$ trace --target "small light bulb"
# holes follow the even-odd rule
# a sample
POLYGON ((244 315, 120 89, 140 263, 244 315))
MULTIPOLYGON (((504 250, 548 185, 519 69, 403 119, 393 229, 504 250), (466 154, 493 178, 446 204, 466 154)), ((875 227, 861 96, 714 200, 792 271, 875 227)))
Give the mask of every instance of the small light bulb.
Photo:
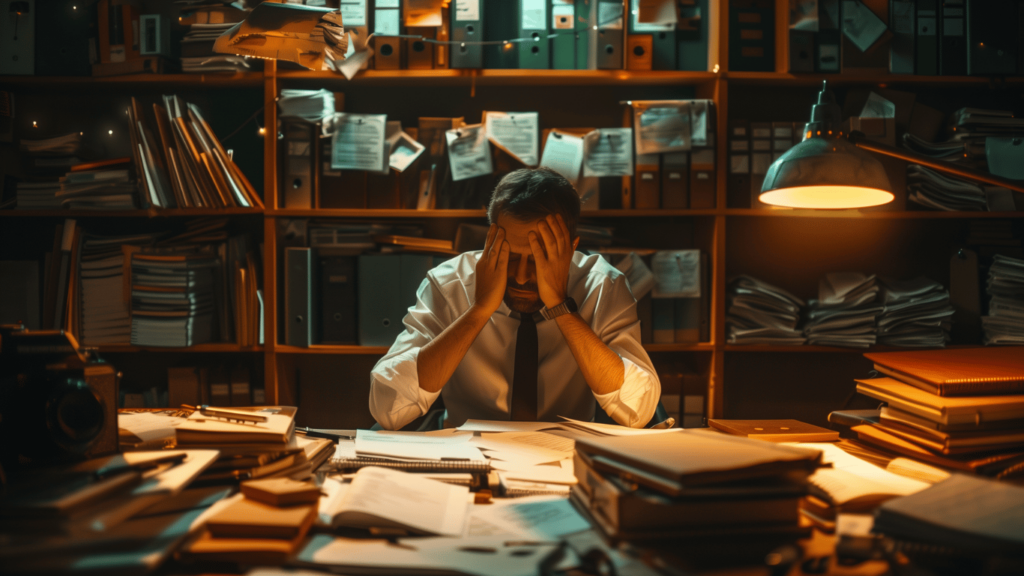
POLYGON ((73 6, 73 10, 77 10, 77 6, 73 6))
POLYGON ((715 64, 713 68, 713 72, 716 73, 718 73, 720 68, 718 64, 715 64))
POLYGON ((594 25, 593 28, 593 30, 598 30, 598 26, 596 25, 594 25))
POLYGON ((630 106, 632 105, 632 101, 627 101, 626 104, 630 106))
POLYGON ((37 122, 35 121, 32 122, 34 128, 35 128, 39 127, 37 126, 37 122))
POLYGON ((108 130, 108 135, 113 135, 113 130, 108 130))
POLYGON ((80 136, 83 136, 84 134, 84 132, 80 132, 80 136))
POLYGON ((258 129, 258 133, 260 136, 264 136, 266 133, 266 129, 263 127, 262 127, 258 129))

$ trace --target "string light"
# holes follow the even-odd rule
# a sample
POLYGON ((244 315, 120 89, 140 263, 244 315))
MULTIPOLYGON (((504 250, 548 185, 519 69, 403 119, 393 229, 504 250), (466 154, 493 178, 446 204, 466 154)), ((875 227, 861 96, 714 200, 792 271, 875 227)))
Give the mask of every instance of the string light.
POLYGON ((111 129, 112 130, 108 130, 108 135, 113 135, 113 130, 111 129))
POLYGON ((258 131, 258 135, 262 137, 265 136, 266 132, 266 128, 264 127, 259 127, 258 131))
POLYGON ((34 128, 38 128, 37 122, 35 121, 33 121, 32 124, 34 128))

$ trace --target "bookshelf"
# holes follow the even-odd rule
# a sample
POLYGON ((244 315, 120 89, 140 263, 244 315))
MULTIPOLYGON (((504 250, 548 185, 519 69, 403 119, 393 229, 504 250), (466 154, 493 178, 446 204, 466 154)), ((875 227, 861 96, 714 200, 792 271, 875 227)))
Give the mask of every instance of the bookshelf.
MULTIPOLYGON (((731 418, 790 417, 822 424, 829 409, 840 407, 852 389, 852 380, 871 369, 860 349, 813 346, 759 346, 726 344, 726 278, 746 272, 805 297, 815 294, 818 278, 825 272, 851 269, 904 276, 925 274, 948 285, 948 251, 961 242, 969 220, 1022 220, 1024 212, 938 212, 907 209, 903 203, 883 209, 824 212, 801 210, 765 210, 729 207, 727 192, 727 128, 730 118, 805 120, 823 79, 836 89, 838 98, 850 90, 886 87, 913 92, 948 113, 958 105, 998 106, 1019 111, 1023 77, 994 78, 873 74, 794 74, 787 72, 787 1, 776 0, 776 69, 768 73, 728 70, 728 0, 720 3, 715 47, 720 66, 713 72, 604 70, 366 70, 351 81, 332 73, 286 69, 267 60, 262 73, 141 75, 102 78, 0 77, 0 85, 20 95, 43 95, 68 90, 95 99, 112 94, 179 92, 187 96, 229 92, 245 101, 221 125, 236 125, 262 105, 261 126, 277 125, 276 98, 282 88, 322 88, 345 93, 345 110, 356 112, 392 112, 405 123, 416 116, 465 116, 472 124, 481 110, 538 110, 543 127, 621 126, 624 99, 709 98, 716 102, 717 207, 697 210, 612 209, 582 212, 582 221, 609 225, 644 246, 659 248, 699 248, 708 254, 711 274, 711 339, 697 344, 646 344, 656 366, 698 373, 705 382, 706 415, 731 418)), ((46 235, 30 229, 64 218, 99 219, 117 226, 137 226, 199 216, 229 216, 264 242, 265 345, 250 347, 214 343, 181 350, 102 345, 99 350, 128 365, 144 362, 137 352, 146 352, 148 362, 163 367, 198 356, 210 360, 215 354, 252 363, 254 386, 261 378, 268 403, 303 405, 322 395, 324 403, 347 403, 330 427, 369 426, 366 402, 369 369, 387 347, 324 344, 307 348, 284 345, 279 337, 281 245, 279 225, 290 219, 385 220, 423 223, 427 231, 452 231, 459 222, 484 222, 484 210, 278 209, 278 140, 267 137, 238 151, 249 159, 242 169, 262 193, 266 210, 240 208, 131 211, 0 211, 0 258, 20 253, 11 240, 26 235, 30 242, 47 243, 46 235)), ((875 345, 874 352, 894 349, 875 345)))

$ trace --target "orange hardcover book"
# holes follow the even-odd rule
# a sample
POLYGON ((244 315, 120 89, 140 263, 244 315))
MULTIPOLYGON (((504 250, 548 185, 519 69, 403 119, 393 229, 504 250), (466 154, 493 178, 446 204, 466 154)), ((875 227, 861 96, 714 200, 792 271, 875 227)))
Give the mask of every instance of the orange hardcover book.
POLYGON ((875 369, 893 378, 939 396, 964 396, 1024 393, 1024 347, 979 347, 971 348, 880 353, 868 353, 864 356, 875 363, 875 369))
POLYGON ((259 538, 292 539, 300 537, 306 533, 315 520, 317 507, 311 504, 279 507, 243 497, 222 510, 209 519, 207 527, 214 538, 259 538))
POLYGON ((743 420, 709 419, 708 423, 710 427, 734 435, 773 442, 830 442, 839 440, 839 432, 791 419, 759 420, 743 420))

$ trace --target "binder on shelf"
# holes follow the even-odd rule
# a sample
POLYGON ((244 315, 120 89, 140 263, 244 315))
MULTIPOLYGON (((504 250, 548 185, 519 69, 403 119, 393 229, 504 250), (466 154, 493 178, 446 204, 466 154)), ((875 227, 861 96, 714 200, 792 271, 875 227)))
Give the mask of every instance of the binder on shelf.
POLYGON ((707 71, 711 69, 709 58, 710 21, 709 0, 678 0, 678 22, 676 28, 677 45, 676 68, 680 70, 695 71, 707 71))
POLYGON ((727 180, 727 206, 731 208, 750 208, 750 147, 749 124, 746 120, 734 119, 729 121, 729 164, 727 180))
POLYGON ((319 129, 317 125, 298 120, 283 121, 281 146, 283 154, 283 168, 281 172, 280 195, 284 209, 310 209, 314 207, 313 194, 317 188, 316 179, 318 159, 315 155, 319 129))
POLYGON ((889 0, 889 28, 892 33, 889 72, 893 74, 914 74, 915 22, 915 4, 913 0, 889 0))
POLYGON ((772 124, 765 122, 751 122, 750 127, 751 138, 750 143, 751 150, 750 155, 750 195, 752 208, 763 208, 767 207, 758 200, 762 185, 768 169, 772 162, 772 124))
POLYGON ((404 329, 402 321, 407 311, 416 301, 416 292, 433 263, 433 257, 426 255, 403 254, 399 255, 364 255, 358 257, 357 288, 360 297, 358 325, 359 343, 364 346, 390 346, 404 329))
POLYGON ((451 45, 445 44, 451 40, 451 21, 450 12, 454 11, 448 7, 442 8, 442 24, 435 29, 436 39, 440 42, 433 46, 434 68, 439 69, 446 69, 450 68, 451 45))
POLYGON ((595 55, 597 69, 604 69, 615 70, 624 68, 624 26, 622 15, 623 4, 620 0, 616 2, 598 1, 598 22, 597 41, 595 55))
POLYGON ((312 249, 307 247, 286 247, 284 255, 285 277, 285 341, 286 345, 306 347, 312 344, 312 297, 311 290, 313 285, 312 278, 312 249))
POLYGON ((816 37, 815 56, 815 73, 840 73, 841 58, 840 49, 841 44, 840 15, 840 0, 818 0, 818 31, 816 37))
POLYGON ((713 148, 693 149, 690 156, 690 209, 715 209, 716 198, 715 152, 713 148))
POLYGON ((402 39, 398 37, 380 36, 374 36, 375 49, 374 62, 374 68, 380 70, 397 70, 402 69, 402 39))
POLYGON ((653 327, 652 332, 652 342, 658 344, 669 344, 674 343, 675 333, 675 322, 674 301, 670 298, 651 298, 652 320, 653 327))
POLYGON ((661 179, 661 207, 668 209, 685 209, 689 207, 689 188, 688 155, 684 152, 662 154, 661 179))
POLYGON ((486 2, 482 0, 455 0, 454 8, 450 10, 451 24, 451 40, 458 43, 463 41, 467 44, 454 44, 450 50, 450 68, 483 68, 484 64, 483 55, 483 46, 476 44, 468 44, 482 41, 484 30, 484 10, 486 2))
POLYGON ((596 63, 591 44, 592 39, 597 33, 593 28, 596 24, 597 18, 597 0, 574 0, 575 28, 574 40, 576 45, 575 64, 575 69, 592 69, 596 63))
POLYGON ((968 48, 967 74, 972 75, 1014 75, 1019 67, 1018 52, 1024 40, 1021 36, 1024 31, 1024 4, 1013 0, 969 0, 967 4, 966 23, 966 44, 968 48))
POLYGON ((232 368, 230 372, 230 384, 231 406, 252 406, 250 377, 248 368, 241 365, 237 365, 232 368))
POLYGON ((940 9, 939 22, 940 37, 939 48, 939 74, 943 75, 958 76, 967 74, 967 60, 965 4, 965 0, 940 0, 939 5, 940 9))
POLYGON ((402 19, 401 0, 376 0, 374 4, 374 20, 373 24, 374 36, 374 68, 381 70, 395 70, 403 68, 402 39, 398 37, 402 32, 402 19))
POLYGON ((550 11, 551 23, 548 33, 553 36, 550 41, 551 57, 551 68, 565 70, 576 69, 575 0, 549 0, 551 7, 550 11))
POLYGON ((796 30, 789 30, 789 72, 794 73, 811 73, 815 71, 815 33, 811 32, 796 30))
POLYGON ((673 305, 673 331, 675 343, 695 343, 699 342, 700 328, 700 302, 701 298, 676 298, 672 299, 673 305))
POLYGON ((99 44, 99 63, 115 63, 141 58, 140 44, 139 9, 137 2, 120 0, 99 0, 97 7, 99 44))
POLYGON ((517 53, 517 67, 521 69, 551 69, 551 63, 550 41, 547 39, 551 8, 549 0, 506 0, 515 3, 518 7, 516 18, 518 25, 518 31, 515 37, 529 39, 528 41, 515 43, 511 49, 517 53))
MULTIPOLYGON (((636 158, 633 206, 638 209, 654 209, 659 208, 660 200, 660 187, 661 179, 659 169, 660 156, 656 154, 637 154, 636 158)), ((630 208, 627 204, 627 197, 623 195, 623 208, 630 208)))
POLYGON ((407 69, 412 70, 425 70, 434 68, 435 60, 435 50, 440 46, 424 41, 424 39, 436 39, 437 32, 437 28, 415 27, 410 27, 406 29, 406 34, 418 36, 422 38, 404 38, 404 49, 407 56, 407 69))
POLYGON ((356 319, 356 256, 338 256, 322 255, 319 260, 320 268, 319 274, 320 284, 320 333, 319 344, 357 344, 356 319))
POLYGON ((630 0, 630 11, 628 31, 630 35, 636 35, 651 36, 651 70, 675 70, 677 66, 677 53, 680 49, 677 45, 676 24, 643 23, 639 21, 639 6, 640 0, 630 0))
POLYGON ((775 70, 774 43, 774 25, 775 9, 773 0, 731 0, 729 8, 730 16, 729 31, 729 69, 736 71, 762 71, 771 72, 775 70))
POLYGON ((915 56, 915 74, 929 76, 938 74, 938 56, 939 52, 938 41, 938 6, 939 0, 915 0, 916 11, 915 56))
POLYGON ((626 55, 626 69, 631 70, 652 70, 653 62, 652 56, 653 48, 653 37, 650 35, 631 34, 627 36, 626 55))

